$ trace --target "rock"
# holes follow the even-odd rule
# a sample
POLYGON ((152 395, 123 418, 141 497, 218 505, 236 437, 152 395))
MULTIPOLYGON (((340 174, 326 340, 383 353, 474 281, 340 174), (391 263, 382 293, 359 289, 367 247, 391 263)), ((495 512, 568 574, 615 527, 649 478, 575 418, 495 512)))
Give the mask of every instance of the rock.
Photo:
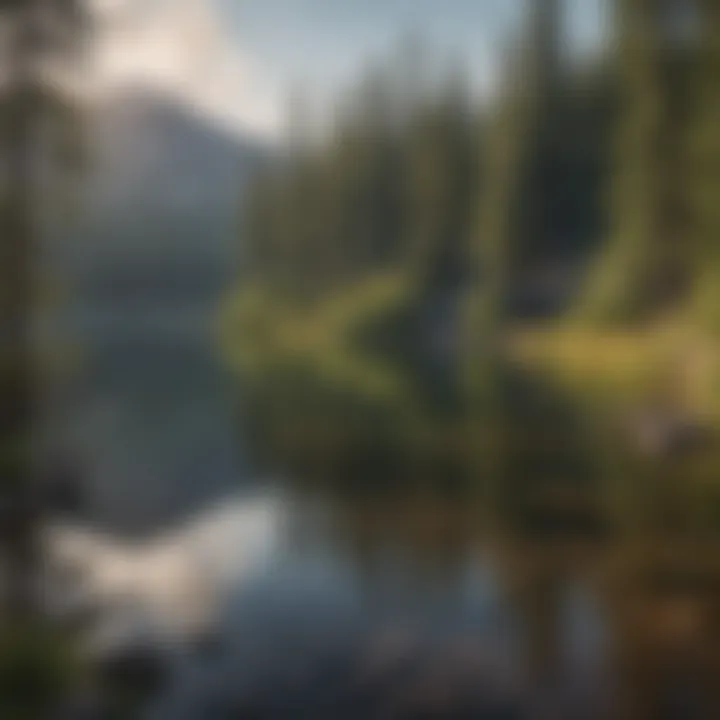
POLYGON ((486 653, 473 642, 458 642, 439 650, 427 666, 400 689, 389 704, 387 717, 405 720, 411 718, 518 718, 522 716, 518 692, 514 692, 508 680, 503 678, 489 661, 486 653))
POLYGON ((140 642, 117 648, 103 656, 95 659, 94 665, 95 675, 101 688, 111 694, 118 692, 124 696, 130 695, 134 697, 145 699, 154 695, 161 691, 170 675, 171 667, 166 653, 149 643, 140 642))
POLYGON ((76 515, 82 513, 87 507, 87 493, 83 483, 83 474, 77 462, 69 458, 63 453, 57 453, 53 456, 45 459, 40 470, 39 481, 39 486, 43 504, 47 512, 53 515, 76 515))
POLYGON ((380 634, 372 640, 363 655, 358 669, 357 678, 358 683, 363 686, 380 682, 392 677, 415 659, 422 647, 415 633, 398 629, 380 634))
POLYGON ((651 411, 645 411, 632 420, 629 429, 636 449, 644 455, 652 457, 666 457, 686 453, 703 447, 711 440, 712 434, 711 429, 696 419, 667 412, 651 411))

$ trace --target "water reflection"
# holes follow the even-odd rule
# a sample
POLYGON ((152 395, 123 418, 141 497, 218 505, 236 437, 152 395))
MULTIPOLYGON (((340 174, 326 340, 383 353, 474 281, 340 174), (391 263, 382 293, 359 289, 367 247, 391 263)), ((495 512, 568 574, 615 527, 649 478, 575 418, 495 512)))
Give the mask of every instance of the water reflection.
MULTIPOLYGON (((252 428, 258 463, 289 468, 289 490, 296 499, 296 543, 341 560, 347 572, 334 580, 356 589, 368 617, 411 626, 416 637, 448 640, 457 632, 484 656, 490 677, 512 678, 512 708, 531 717, 714 717, 717 661, 716 640, 720 574, 715 474, 719 459, 714 448, 660 461, 635 456, 606 417, 523 374, 504 368, 492 378, 493 397, 479 400, 458 395, 439 409, 431 402, 411 408, 366 402, 346 389, 328 388, 314 376, 297 373, 253 386, 246 424, 252 428)), ((443 678, 442 685, 447 694, 467 668, 461 662, 457 678, 443 678)), ((416 707, 433 705, 427 698, 416 707)), ((462 706, 460 687, 455 700, 462 706)))
POLYGON ((384 369, 388 378, 401 373, 405 392, 376 395, 317 368, 277 367, 246 379, 235 394, 195 345, 185 353, 172 349, 173 372, 165 371, 169 356, 143 345, 150 354, 123 368, 114 350, 96 354, 87 402, 76 423, 94 429, 82 437, 107 468, 138 463, 129 486, 100 473, 88 525, 58 523, 49 530, 54 559, 81 572, 57 579, 65 611, 93 603, 103 610, 83 625, 82 636, 97 655, 139 646, 161 651, 165 678, 144 708, 148 717, 164 720, 235 717, 288 718, 495 718, 714 718, 720 657, 720 493, 715 481, 720 455, 712 445, 659 459, 635 454, 613 418, 516 368, 491 368, 476 394, 451 374, 406 364, 384 369), (228 403, 238 396, 238 432, 248 456, 232 467, 228 403), (115 430, 86 410, 108 392, 122 415, 115 430), (162 442, 150 442, 156 417, 166 417, 162 442), (176 509, 169 518, 164 508, 168 496, 177 496, 176 509))
POLYGON ((156 643, 176 643, 203 634, 214 621, 224 598, 230 590, 261 570, 277 550, 284 511, 281 499, 268 496, 231 498, 179 528, 164 532, 152 540, 121 541, 90 527, 59 523, 46 529, 47 552, 55 569, 54 586, 50 594, 61 612, 81 611, 83 605, 93 604, 102 612, 89 640, 96 652, 111 651, 116 646, 129 643, 139 638, 156 643))

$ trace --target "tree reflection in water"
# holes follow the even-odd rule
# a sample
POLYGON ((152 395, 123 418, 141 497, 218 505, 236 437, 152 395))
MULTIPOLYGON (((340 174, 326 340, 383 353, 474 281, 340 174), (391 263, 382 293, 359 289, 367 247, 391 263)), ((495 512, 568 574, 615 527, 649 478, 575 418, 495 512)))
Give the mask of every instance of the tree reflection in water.
MULTIPOLYGON (((463 673, 469 672, 479 683, 502 653, 510 652, 515 697, 511 705, 533 717, 715 717, 720 653, 720 529, 716 478, 720 457, 715 447, 700 448, 691 455, 660 460, 635 456, 608 418, 586 404, 515 370, 495 369, 489 395, 474 398, 446 383, 443 393, 415 391, 410 397, 379 401, 345 386, 325 384, 316 373, 293 372, 255 381, 246 394, 245 427, 251 430, 259 466, 287 468, 288 486, 300 505, 311 500, 324 508, 326 542, 351 558, 366 591, 396 602, 397 617, 414 618, 418 634, 452 638, 451 627, 460 632, 462 652, 452 643, 417 662, 439 673, 444 690, 457 686, 459 708, 463 673), (480 632, 482 603, 470 593, 471 579, 483 568, 490 568, 501 612, 493 618, 505 635, 496 647, 480 632), (438 606, 455 620, 429 611, 438 606), (413 617, 416 606, 426 611, 413 617)), ((319 530, 298 526, 298 543, 319 530)), ((405 378, 415 379, 412 368, 402 368, 405 378)), ((423 689, 434 684, 417 679, 423 689)))
MULTIPOLYGON (((230 717, 293 718, 604 718, 716 718, 716 679, 720 670, 720 557, 715 448, 661 460, 635 456, 615 433, 613 421, 579 400, 507 366, 494 371, 482 395, 472 396, 452 378, 441 378, 427 395, 421 390, 433 377, 400 367, 412 393, 376 397, 298 370, 249 379, 243 389, 241 425, 245 446, 254 449, 253 473, 281 479, 256 500, 235 496, 150 543, 124 544, 57 527, 54 548, 76 549, 96 570, 83 576, 115 606, 143 597, 156 613, 148 626, 158 643, 175 652, 164 667, 154 664, 158 654, 126 653, 90 668, 75 661, 77 641, 87 638, 86 626, 75 635, 21 634, 44 668, 63 668, 56 683, 36 684, 55 705, 93 703, 103 712, 171 720, 230 717), (199 586, 214 596, 200 632, 184 639, 158 638, 199 586), (213 567, 224 581, 216 589, 206 582, 213 567), (182 592, 173 590, 172 579, 181 579, 182 592)), ((5 634, 0 657, 2 697, 13 698, 7 687, 29 687, 17 671, 19 632, 5 634)))

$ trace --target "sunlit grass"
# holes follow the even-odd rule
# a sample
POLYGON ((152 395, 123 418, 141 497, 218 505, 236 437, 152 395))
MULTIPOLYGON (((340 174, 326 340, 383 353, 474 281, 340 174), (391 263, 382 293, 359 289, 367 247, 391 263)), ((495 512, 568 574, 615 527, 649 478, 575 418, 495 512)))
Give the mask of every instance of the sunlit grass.
POLYGON ((507 348, 511 359, 547 374, 576 393, 609 405, 620 406, 660 400, 668 404, 720 422, 720 342, 697 331, 691 326, 678 321, 637 329, 601 329, 563 325, 547 328, 533 327, 518 329, 509 333, 507 348))
MULTIPOLYGON (((561 322, 552 324, 512 326, 499 331, 504 338, 500 354, 506 361, 543 375, 580 398, 614 410, 635 409, 661 402, 664 406, 696 415, 720 426, 720 342, 680 316, 642 327, 599 327, 588 324, 561 322)), ((233 369, 251 375, 290 365, 302 365, 337 388, 344 388, 389 405, 412 407, 412 389, 401 371, 386 359, 363 348, 363 333, 416 302, 418 290, 410 275, 389 272, 349 287, 320 304, 296 305, 282 301, 260 286, 246 287, 226 304, 221 326, 223 352, 233 369)))
POLYGON ((407 396, 409 389, 405 380, 391 365, 363 350, 357 339, 362 333, 411 302, 416 291, 415 284, 409 276, 399 273, 387 273, 349 287, 326 301, 305 305, 279 300, 268 290, 258 285, 244 288, 225 304, 220 325, 220 340, 223 355, 233 368, 245 374, 259 374, 280 366, 304 364, 335 386, 352 388, 363 395, 394 401, 407 396))

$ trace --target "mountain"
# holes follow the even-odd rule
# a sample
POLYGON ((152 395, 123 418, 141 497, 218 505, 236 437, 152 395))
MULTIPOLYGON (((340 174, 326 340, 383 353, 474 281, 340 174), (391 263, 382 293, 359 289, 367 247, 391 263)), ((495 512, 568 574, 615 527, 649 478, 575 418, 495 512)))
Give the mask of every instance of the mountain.
POLYGON ((132 86, 102 97, 87 112, 84 124, 89 163, 81 180, 79 218, 58 237, 51 250, 53 272, 60 272, 78 306, 120 315, 159 307, 194 310, 213 302, 222 286, 231 278, 239 245, 237 228, 242 192, 249 178, 263 165, 272 153, 265 143, 257 138, 225 130, 175 96, 155 89, 132 86))

